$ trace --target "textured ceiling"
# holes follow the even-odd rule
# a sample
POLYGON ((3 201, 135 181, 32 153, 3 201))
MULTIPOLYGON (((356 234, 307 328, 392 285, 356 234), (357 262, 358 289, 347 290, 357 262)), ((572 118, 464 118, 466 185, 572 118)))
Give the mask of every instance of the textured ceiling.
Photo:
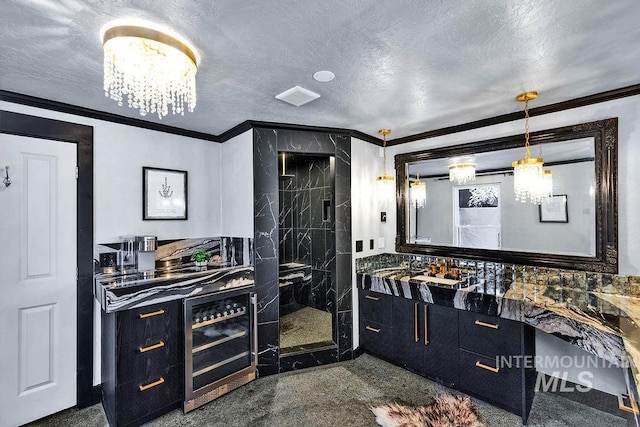
POLYGON ((516 93, 536 89, 540 95, 530 106, 540 106, 640 83, 640 2, 636 0, 524 1, 511 0, 407 1, 326 0, 308 1, 262 0, 173 0, 3 0, 0 6, 0 89, 182 128, 217 135, 246 120, 267 121, 354 129, 377 137, 378 128, 392 128, 391 139, 521 110, 523 106, 514 101, 516 93), (202 57, 196 79, 198 100, 195 112, 184 116, 142 117, 136 112, 105 97, 102 87, 102 47, 98 32, 108 20, 130 17, 147 19, 173 28, 195 45, 202 57), (321 98, 298 108, 274 99, 275 95, 297 84, 320 94, 321 98), (330 83, 318 83, 310 76, 321 69, 333 70, 337 77, 330 83))

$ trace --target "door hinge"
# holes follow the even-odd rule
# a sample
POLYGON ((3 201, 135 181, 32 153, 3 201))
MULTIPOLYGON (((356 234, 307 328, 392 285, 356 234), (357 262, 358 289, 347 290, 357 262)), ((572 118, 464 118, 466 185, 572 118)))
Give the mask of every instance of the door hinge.
POLYGON ((79 177, 79 170, 77 166, 75 168, 75 178, 78 179, 79 177))

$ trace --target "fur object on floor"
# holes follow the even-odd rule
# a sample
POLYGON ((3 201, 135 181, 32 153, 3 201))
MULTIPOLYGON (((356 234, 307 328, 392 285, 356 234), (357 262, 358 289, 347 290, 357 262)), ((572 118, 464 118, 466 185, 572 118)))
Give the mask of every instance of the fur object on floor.
POLYGON ((443 394, 436 397, 435 402, 429 405, 413 408, 400 405, 396 403, 391 403, 370 409, 376 415, 376 422, 384 427, 485 427, 478 419, 478 413, 476 408, 468 397, 453 395, 443 394))

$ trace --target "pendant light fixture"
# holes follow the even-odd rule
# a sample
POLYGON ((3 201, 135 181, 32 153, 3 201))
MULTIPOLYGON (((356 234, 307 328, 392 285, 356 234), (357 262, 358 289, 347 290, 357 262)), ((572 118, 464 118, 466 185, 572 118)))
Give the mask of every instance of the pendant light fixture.
POLYGON ((383 137, 383 174, 376 178, 378 200, 381 207, 391 206, 395 192, 395 181, 393 176, 387 174, 386 167, 386 136, 391 133, 391 129, 381 129, 377 132, 383 137))
POLYGON ((412 207, 417 208, 422 208, 425 206, 426 198, 426 183, 421 181, 420 180, 419 173, 417 173, 417 180, 410 183, 410 203, 412 207))
POLYGON ((516 201, 524 203, 528 201, 535 204, 540 204, 552 196, 552 171, 543 169, 544 161, 541 154, 541 149, 539 157, 531 157, 529 142, 529 121, 528 102, 537 98, 537 92, 533 91, 520 94, 515 99, 519 102, 525 102, 525 157, 512 163, 514 171, 514 189, 516 201))
POLYGON ((476 170, 476 163, 470 161, 464 162, 456 163, 449 165, 449 178, 450 182, 453 182, 458 185, 463 185, 467 183, 475 180, 476 170))
POLYGON ((183 115, 186 109, 192 113, 196 104, 196 92, 195 77, 197 70, 198 57, 194 48, 184 39, 170 30, 148 22, 118 20, 105 25, 101 31, 104 53, 104 81, 103 85, 106 96, 116 101, 121 106, 126 103, 128 107, 138 109, 141 115, 157 114, 160 119, 170 112, 183 115))

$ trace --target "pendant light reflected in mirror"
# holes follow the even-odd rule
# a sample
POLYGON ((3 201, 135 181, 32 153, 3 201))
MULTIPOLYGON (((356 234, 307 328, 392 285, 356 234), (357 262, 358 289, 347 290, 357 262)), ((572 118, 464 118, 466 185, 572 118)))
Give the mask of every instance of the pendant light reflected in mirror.
POLYGON ((426 201, 426 182, 420 181, 420 177, 418 172, 416 181, 410 182, 410 189, 409 193, 410 197, 410 203, 412 207, 417 208, 424 208, 426 201))

